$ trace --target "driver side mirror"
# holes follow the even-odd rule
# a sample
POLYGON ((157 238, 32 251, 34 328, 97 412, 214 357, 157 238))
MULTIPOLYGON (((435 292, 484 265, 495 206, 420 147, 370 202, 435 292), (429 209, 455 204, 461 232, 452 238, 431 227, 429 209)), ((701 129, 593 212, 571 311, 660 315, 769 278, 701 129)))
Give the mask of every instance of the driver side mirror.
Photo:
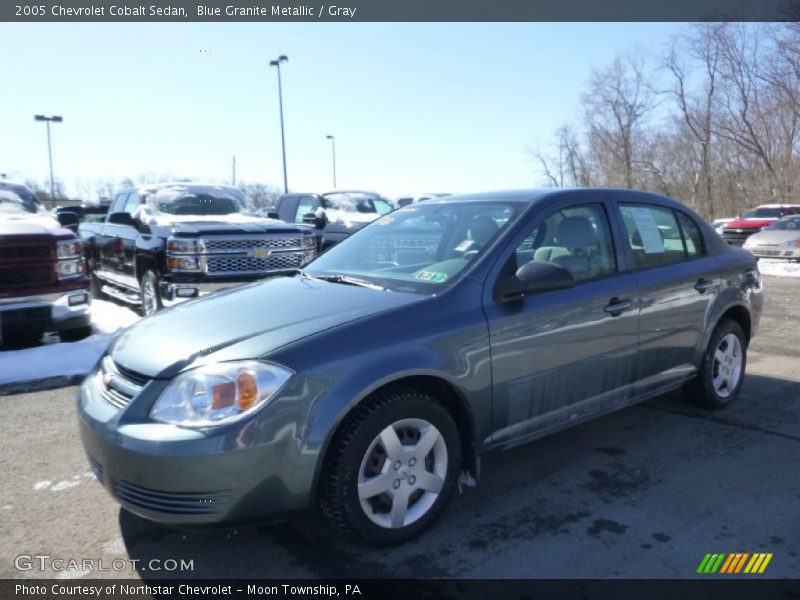
POLYGON ((309 224, 313 225, 317 229, 323 229, 327 223, 327 219, 324 214, 318 218, 315 213, 305 213, 302 218, 303 222, 309 224))
POLYGON ((73 231, 77 231, 79 223, 79 215, 74 212, 70 211, 64 211, 57 214, 57 219, 60 225, 65 228, 69 229, 73 231))
POLYGON ((138 219, 135 219, 133 216, 126 212, 118 212, 108 215, 108 223, 111 224, 121 225, 134 227, 138 227, 139 223, 138 219))
POLYGON ((499 301, 504 302, 518 300, 529 294, 569 288, 574 286, 575 282, 571 272, 562 266, 548 262, 530 261, 517 270, 516 274, 501 282, 496 290, 499 301))

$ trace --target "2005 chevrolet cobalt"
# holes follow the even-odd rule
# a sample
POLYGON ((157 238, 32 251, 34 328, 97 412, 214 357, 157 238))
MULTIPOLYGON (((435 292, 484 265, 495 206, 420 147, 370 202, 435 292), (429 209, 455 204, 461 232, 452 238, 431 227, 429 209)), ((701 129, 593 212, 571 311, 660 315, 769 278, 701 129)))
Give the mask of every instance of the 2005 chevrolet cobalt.
POLYGON ((736 397, 744 378, 747 346, 757 326, 764 296, 755 259, 749 252, 727 245, 702 219, 678 202, 644 192, 615 190, 553 190, 481 194, 428 201, 385 215, 311 263, 294 277, 280 277, 193 301, 144 319, 118 336, 79 390, 78 406, 83 444, 97 477, 123 507, 147 519, 179 526, 260 521, 311 508, 317 501, 336 526, 378 544, 402 543, 424 531, 442 512, 458 481, 473 483, 480 453, 509 447, 683 386, 691 399, 710 408, 722 408, 736 397))

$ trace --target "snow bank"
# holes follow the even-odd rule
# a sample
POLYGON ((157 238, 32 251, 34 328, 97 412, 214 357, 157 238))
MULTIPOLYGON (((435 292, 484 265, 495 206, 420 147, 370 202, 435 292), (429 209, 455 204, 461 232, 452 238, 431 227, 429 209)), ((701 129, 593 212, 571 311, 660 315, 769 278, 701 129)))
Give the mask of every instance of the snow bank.
POLYGON ((800 263, 787 260, 780 260, 760 259, 758 262, 758 267, 761 274, 765 275, 789 277, 800 277, 800 263))
POLYGON ((81 341, 69 343, 58 343, 17 350, 0 351, 0 385, 65 376, 77 376, 86 374, 102 355, 116 332, 136 322, 140 317, 130 309, 106 301, 94 300, 92 304, 92 320, 95 333, 81 341))

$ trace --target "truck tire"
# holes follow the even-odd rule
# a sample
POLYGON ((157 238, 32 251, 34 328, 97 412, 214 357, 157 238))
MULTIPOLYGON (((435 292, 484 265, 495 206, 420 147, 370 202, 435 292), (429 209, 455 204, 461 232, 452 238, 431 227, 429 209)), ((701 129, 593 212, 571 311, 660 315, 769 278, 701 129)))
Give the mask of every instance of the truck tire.
POLYGON ((141 312, 142 316, 149 316, 155 313, 163 307, 160 296, 158 278, 156 274, 152 269, 147 269, 140 280, 141 302, 141 312))

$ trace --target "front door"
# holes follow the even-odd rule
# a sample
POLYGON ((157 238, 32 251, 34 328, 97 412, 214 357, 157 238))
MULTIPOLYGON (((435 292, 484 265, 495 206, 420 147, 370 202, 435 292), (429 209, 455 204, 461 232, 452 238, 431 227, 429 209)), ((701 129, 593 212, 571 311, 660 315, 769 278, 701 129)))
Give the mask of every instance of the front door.
POLYGON ((484 295, 492 349, 494 443, 502 445, 627 402, 635 375, 638 332, 637 292, 633 277, 617 268, 620 260, 608 214, 611 207, 601 194, 586 193, 573 197, 547 215, 535 220, 510 249, 497 282, 530 260, 551 262, 569 270, 575 280, 575 287, 538 293, 510 302, 502 302, 492 294, 484 295))

